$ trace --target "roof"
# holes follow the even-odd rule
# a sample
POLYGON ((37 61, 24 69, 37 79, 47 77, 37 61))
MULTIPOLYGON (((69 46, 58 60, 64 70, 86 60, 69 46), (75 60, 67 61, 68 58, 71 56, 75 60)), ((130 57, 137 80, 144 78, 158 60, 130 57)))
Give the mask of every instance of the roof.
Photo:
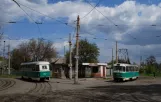
POLYGON ((66 58, 52 58, 51 61, 51 63, 58 64, 66 64, 66 58))
POLYGON ((113 65, 115 66, 119 65, 118 64, 122 66, 139 66, 137 65, 130 64, 122 63, 117 63, 113 65))
POLYGON ((35 62, 29 62, 21 63, 21 65, 25 65, 32 64, 51 64, 49 62, 45 61, 37 61, 35 62))
POLYGON ((107 63, 82 63, 82 65, 95 66, 107 66, 107 63))

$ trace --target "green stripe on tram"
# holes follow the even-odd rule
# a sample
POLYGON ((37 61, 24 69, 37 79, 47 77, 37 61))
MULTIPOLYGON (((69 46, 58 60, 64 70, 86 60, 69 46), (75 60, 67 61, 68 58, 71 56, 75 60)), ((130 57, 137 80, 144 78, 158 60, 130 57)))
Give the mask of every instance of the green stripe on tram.
POLYGON ((139 72, 126 72, 120 73, 122 72, 118 73, 120 72, 114 72, 113 74, 114 78, 127 78, 138 77, 139 76, 139 72))
POLYGON ((38 71, 33 71, 35 72, 31 71, 23 71, 25 72, 21 72, 22 76, 30 77, 35 78, 39 78, 50 77, 51 76, 51 72, 49 71, 40 71, 42 72, 38 71))

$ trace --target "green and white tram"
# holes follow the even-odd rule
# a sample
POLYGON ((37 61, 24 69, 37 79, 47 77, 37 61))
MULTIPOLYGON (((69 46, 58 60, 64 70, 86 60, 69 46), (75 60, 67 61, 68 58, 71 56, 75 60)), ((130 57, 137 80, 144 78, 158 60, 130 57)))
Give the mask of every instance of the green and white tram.
POLYGON ((22 78, 27 78, 31 79, 44 81, 45 80, 50 80, 51 73, 50 70, 49 66, 50 68, 50 63, 45 61, 39 61, 35 62, 30 62, 22 63, 21 66, 21 74, 22 78))
POLYGON ((113 73, 113 77, 114 81, 123 81, 137 79, 139 76, 139 69, 137 65, 126 64, 120 63, 118 63, 114 65, 113 73))

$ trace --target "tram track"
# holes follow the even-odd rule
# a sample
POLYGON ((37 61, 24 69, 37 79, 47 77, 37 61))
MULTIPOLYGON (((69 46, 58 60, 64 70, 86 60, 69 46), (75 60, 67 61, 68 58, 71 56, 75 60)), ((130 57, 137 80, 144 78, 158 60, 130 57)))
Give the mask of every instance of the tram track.
POLYGON ((99 102, 108 102, 110 101, 106 99, 106 100, 100 98, 96 98, 82 95, 79 94, 75 94, 77 95, 74 95, 74 97, 82 99, 84 99, 90 102, 90 101, 99 102))
POLYGON ((0 79, 0 91, 6 90, 12 87, 16 84, 16 81, 7 79, 0 79))
POLYGON ((47 94, 47 93, 52 91, 52 87, 50 83, 48 82, 34 82, 34 84, 35 84, 33 88, 32 88, 26 93, 29 94, 47 94))

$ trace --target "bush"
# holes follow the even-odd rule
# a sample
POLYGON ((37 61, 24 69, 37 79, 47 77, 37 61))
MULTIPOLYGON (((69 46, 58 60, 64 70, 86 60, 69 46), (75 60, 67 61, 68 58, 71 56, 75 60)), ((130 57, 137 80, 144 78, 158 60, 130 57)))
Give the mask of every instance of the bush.
POLYGON ((139 71, 139 73, 144 73, 145 72, 145 68, 140 68, 139 71))

